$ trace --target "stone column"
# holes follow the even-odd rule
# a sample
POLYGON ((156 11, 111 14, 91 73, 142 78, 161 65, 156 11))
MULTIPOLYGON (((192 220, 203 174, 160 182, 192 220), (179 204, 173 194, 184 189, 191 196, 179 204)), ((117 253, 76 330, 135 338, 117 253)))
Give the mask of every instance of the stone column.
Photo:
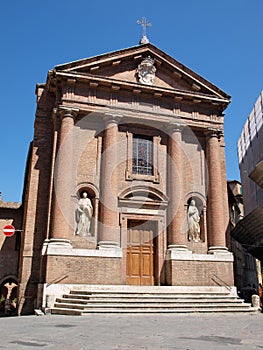
POLYGON ((120 232, 118 214, 117 198, 118 190, 118 183, 116 171, 118 166, 117 159, 118 146, 117 144, 119 116, 111 115, 107 115, 105 118, 105 127, 103 141, 102 169, 101 186, 101 208, 99 242, 99 248, 112 248, 120 246, 120 232))
POLYGON ((184 220, 184 182, 182 148, 182 131, 183 125, 177 124, 175 123, 170 126, 170 134, 168 148, 168 193, 170 202, 168 208, 168 249, 183 251, 187 250, 186 241, 186 235, 182 232, 184 220))
POLYGON ((68 245, 70 242, 71 233, 73 234, 74 230, 72 221, 74 216, 74 212, 71 212, 72 178, 74 172, 73 169, 73 136, 72 132, 74 125, 74 119, 78 111, 79 110, 61 107, 59 108, 59 114, 61 118, 60 131, 55 164, 53 200, 53 208, 51 224, 52 226, 50 243, 57 244, 64 244, 68 245))
POLYGON ((220 152, 220 146, 219 139, 220 135, 219 131, 215 130, 210 130, 207 132, 206 145, 206 151, 208 171, 208 221, 209 225, 208 238, 208 242, 209 246, 208 253, 221 252, 226 252, 225 227, 224 223, 225 221, 224 214, 225 216, 224 207, 224 193, 222 193, 222 172, 220 152))
POLYGON ((221 168, 222 178, 221 176, 222 182, 222 191, 223 201, 224 219, 224 229, 226 233, 228 227, 229 221, 229 209, 228 200, 227 181, 226 169, 225 150, 225 144, 224 137, 223 133, 221 133, 220 142, 220 150, 221 164, 221 168))

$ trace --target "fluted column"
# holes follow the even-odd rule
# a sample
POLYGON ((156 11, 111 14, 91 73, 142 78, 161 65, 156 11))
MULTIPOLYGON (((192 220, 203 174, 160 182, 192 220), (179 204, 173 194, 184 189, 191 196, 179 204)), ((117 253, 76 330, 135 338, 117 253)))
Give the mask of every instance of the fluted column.
POLYGON ((118 183, 116 171, 118 166, 117 161, 117 155, 118 149, 117 144, 119 116, 111 115, 107 115, 105 118, 105 127, 103 139, 102 173, 101 188, 101 211, 100 224, 99 247, 102 248, 120 247, 120 233, 118 215, 117 199, 118 191, 118 183))
POLYGON ((50 243, 56 243, 65 244, 69 243, 70 238, 70 234, 74 232, 72 218, 71 197, 73 166, 73 137, 72 130, 74 126, 74 119, 78 111, 74 109, 60 107, 59 114, 61 119, 59 139, 55 164, 54 181, 53 202, 51 238, 50 243))
POLYGON ((208 171, 208 221, 209 225, 208 238, 209 247, 208 252, 212 253, 220 251, 227 251, 225 237, 225 228, 224 221, 225 223, 224 197, 224 193, 222 193, 223 186, 222 185, 222 172, 220 150, 220 146, 219 139, 220 135, 217 130, 208 130, 206 138, 206 151, 208 171))
POLYGON ((182 125, 178 124, 172 124, 169 129, 170 133, 168 148, 168 194, 170 200, 168 210, 168 249, 187 250, 186 243, 186 235, 182 232, 184 220, 184 199, 183 201, 184 187, 183 161, 182 152, 182 125))

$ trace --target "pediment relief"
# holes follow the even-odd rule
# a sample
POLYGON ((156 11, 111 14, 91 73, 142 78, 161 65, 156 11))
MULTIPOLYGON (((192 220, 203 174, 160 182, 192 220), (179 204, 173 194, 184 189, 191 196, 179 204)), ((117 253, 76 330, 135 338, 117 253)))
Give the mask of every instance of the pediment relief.
POLYGON ((95 76, 109 78, 113 79, 117 82, 118 81, 130 83, 136 83, 140 85, 146 85, 154 87, 158 87, 172 89, 191 91, 195 91, 190 84, 183 80, 178 78, 171 72, 163 70, 162 67, 157 67, 154 77, 151 83, 141 81, 138 72, 138 67, 133 65, 134 66, 129 66, 122 64, 118 68, 113 70, 112 67, 103 68, 95 73, 96 72, 89 72, 95 76))
POLYGON ((87 75, 102 78, 112 79, 116 83, 120 82, 136 84, 140 86, 146 85, 155 88, 159 88, 172 89, 208 95, 225 99, 230 97, 228 95, 198 75, 169 56, 150 44, 147 44, 91 58, 78 61, 55 67, 56 71, 62 71, 66 73, 82 75, 87 75))

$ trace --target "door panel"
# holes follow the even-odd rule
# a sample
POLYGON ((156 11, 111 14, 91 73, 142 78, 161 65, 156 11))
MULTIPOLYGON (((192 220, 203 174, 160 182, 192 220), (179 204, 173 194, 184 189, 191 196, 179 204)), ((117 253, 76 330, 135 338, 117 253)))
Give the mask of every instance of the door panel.
POLYGON ((155 252, 154 241, 155 243, 154 234, 154 223, 136 220, 128 220, 127 241, 127 249, 126 272, 127 277, 126 280, 126 284, 139 285, 154 285, 154 262, 155 252))

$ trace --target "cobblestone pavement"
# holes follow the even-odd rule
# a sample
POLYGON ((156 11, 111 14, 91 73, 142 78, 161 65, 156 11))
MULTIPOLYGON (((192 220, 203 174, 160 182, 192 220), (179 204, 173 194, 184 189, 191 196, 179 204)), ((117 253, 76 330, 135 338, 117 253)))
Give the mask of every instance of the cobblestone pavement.
POLYGON ((263 321, 263 314, 251 315, 240 315, 236 314, 226 315, 189 314, 187 315, 130 315, 126 316, 114 315, 97 315, 81 317, 75 316, 42 316, 6 317, 0 318, 1 334, 0 349, 14 349, 18 350, 29 349, 45 349, 82 350, 86 349, 95 350, 139 350, 143 349, 156 350, 211 350, 232 349, 245 350, 263 349, 262 325, 263 321))

